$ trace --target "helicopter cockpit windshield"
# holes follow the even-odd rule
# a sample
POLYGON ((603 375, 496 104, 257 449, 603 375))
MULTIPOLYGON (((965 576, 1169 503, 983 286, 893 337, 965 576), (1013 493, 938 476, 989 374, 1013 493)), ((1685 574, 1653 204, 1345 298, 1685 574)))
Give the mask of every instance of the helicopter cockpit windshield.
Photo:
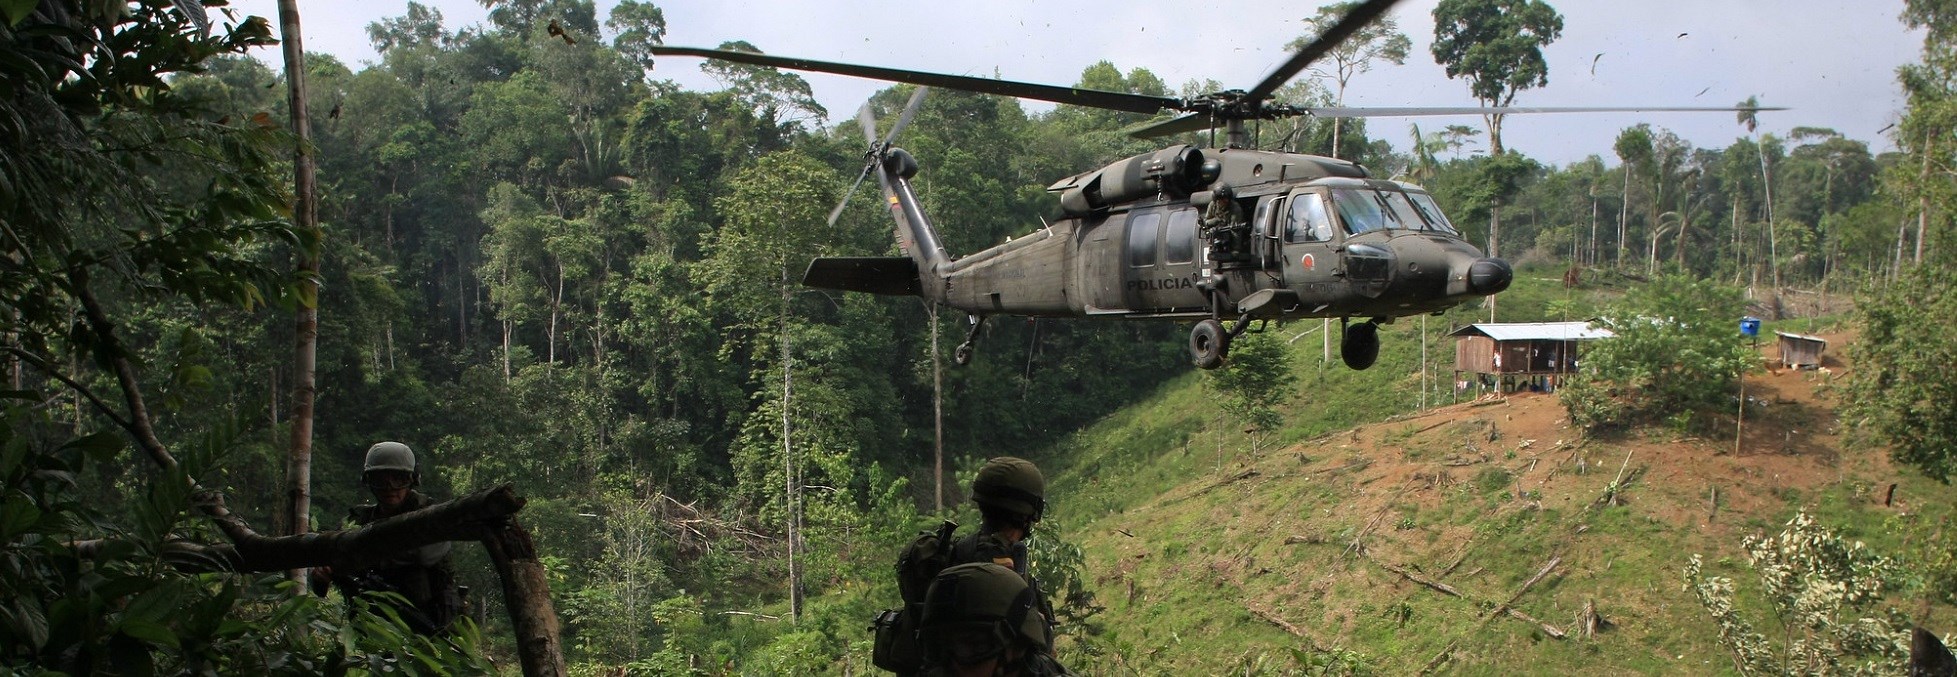
POLYGON ((1453 234, 1457 233, 1441 213, 1430 195, 1372 188, 1343 187, 1332 189, 1332 199, 1349 236, 1380 230, 1432 230, 1453 234))

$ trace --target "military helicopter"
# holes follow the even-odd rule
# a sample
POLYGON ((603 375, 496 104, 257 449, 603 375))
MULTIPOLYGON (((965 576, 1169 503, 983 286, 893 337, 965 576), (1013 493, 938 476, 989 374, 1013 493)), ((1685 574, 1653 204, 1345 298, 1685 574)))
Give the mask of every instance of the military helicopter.
POLYGON ((666 46, 652 47, 656 55, 689 56, 921 85, 885 138, 878 140, 867 105, 858 118, 870 146, 858 182, 875 173, 906 256, 816 258, 802 280, 809 287, 921 298, 968 313, 971 328, 953 361, 968 364, 984 318, 993 315, 1191 321, 1188 348, 1195 366, 1212 370, 1224 364, 1231 342, 1256 323, 1303 318, 1339 318, 1342 361, 1352 369, 1370 368, 1378 355, 1377 325, 1402 317, 1442 312, 1461 303, 1502 292, 1513 279, 1512 267, 1467 243, 1427 191, 1411 183, 1376 178, 1362 165, 1334 158, 1247 148, 1246 121, 1304 116, 1351 117, 1571 112, 1730 111, 1734 108, 1676 107, 1497 107, 1311 108, 1270 102, 1280 87, 1397 2, 1367 0, 1248 90, 1228 90, 1192 98, 1153 96, 774 56, 753 52, 666 46), (920 168, 915 157, 892 144, 930 86, 1134 113, 1179 112, 1183 115, 1133 130, 1135 137, 1157 137, 1222 127, 1224 146, 1207 150, 1184 143, 1126 159, 1053 182, 1064 217, 1019 238, 963 257, 948 254, 908 183, 920 168))

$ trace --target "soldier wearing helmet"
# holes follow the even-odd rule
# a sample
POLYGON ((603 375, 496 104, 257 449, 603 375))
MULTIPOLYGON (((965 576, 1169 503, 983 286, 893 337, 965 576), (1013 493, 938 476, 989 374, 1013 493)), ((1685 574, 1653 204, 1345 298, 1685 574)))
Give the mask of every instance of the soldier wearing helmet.
POLYGON ((999 563, 979 562, 948 567, 935 578, 926 596, 919 634, 926 651, 926 674, 948 676, 1041 676, 1070 674, 1051 657, 1051 647, 1044 620, 1040 618, 1038 592, 1021 576, 999 563))
POLYGON ((1035 615, 1046 641, 1040 642, 1040 651, 1051 657, 1054 613, 1030 571, 1026 540, 1045 513, 1045 481, 1042 473, 1032 462, 1016 457, 994 457, 985 463, 972 483, 971 494, 982 516, 979 531, 954 543, 950 560, 954 564, 988 562, 1008 568, 1023 578, 1035 603, 1035 615))
POLYGON ((960 563, 989 561, 1006 566, 1023 576, 1028 573, 1025 540, 1044 513, 1044 476, 1031 461, 1014 457, 997 457, 989 460, 982 466, 971 486, 972 499, 980 511, 981 523, 979 531, 962 539, 954 546, 952 561, 960 563))
MULTIPOLYGON (((411 628, 424 634, 433 634, 445 630, 459 610, 460 600, 450 559, 450 543, 442 542, 398 553, 367 569, 356 572, 337 572, 328 567, 316 567, 310 575, 315 593, 323 595, 327 580, 337 584, 350 596, 369 591, 390 592, 402 595, 410 606, 396 609, 411 628)), ((376 503, 351 508, 349 522, 362 526, 387 518, 428 507, 436 501, 413 489, 420 483, 418 463, 411 448, 399 442, 383 441, 369 447, 363 465, 362 482, 373 496, 376 503)))
POLYGON ((1025 541, 1044 513, 1045 478, 1036 466, 1027 460, 1011 457, 989 458, 971 484, 971 496, 981 515, 979 532, 954 539, 957 524, 947 520, 935 531, 922 532, 901 554, 895 566, 904 607, 880 613, 872 625, 874 662, 878 667, 903 675, 917 675, 925 666, 932 642, 919 631, 923 619, 930 617, 925 604, 943 573, 982 564, 1017 580, 1014 594, 1023 589, 1032 607, 1014 625, 1024 621, 1038 637, 1029 650, 1052 659, 1052 613, 1029 570, 1029 559, 1025 541))

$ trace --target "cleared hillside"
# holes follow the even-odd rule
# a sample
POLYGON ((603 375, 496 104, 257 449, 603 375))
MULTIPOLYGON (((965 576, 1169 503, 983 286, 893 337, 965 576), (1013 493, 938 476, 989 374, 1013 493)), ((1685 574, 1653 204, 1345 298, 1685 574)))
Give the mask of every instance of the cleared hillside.
MULTIPOLYGON (((1070 665, 1112 674, 1288 672, 1344 657, 1379 674, 1408 674, 1432 666, 1442 671, 1560 673, 1603 668, 1652 673, 1719 673, 1733 670, 1707 614, 1682 586, 1681 568, 1692 553, 1704 553, 1709 572, 1735 578, 1747 594, 1754 583, 1738 545, 1742 535, 1777 527, 1800 506, 1880 549, 1896 547, 1882 521, 1919 503, 1936 511, 1947 489, 1892 467, 1881 449, 1845 449, 1833 407, 1817 389, 1842 373, 1842 335, 1830 335, 1829 362, 1823 371, 1782 371, 1749 377, 1746 433, 1736 452, 1730 417, 1713 427, 1724 434, 1697 436, 1661 427, 1586 440, 1570 426, 1554 394, 1523 394, 1392 416, 1384 422, 1313 432, 1346 418, 1383 419, 1402 406, 1354 407, 1349 396, 1394 402, 1353 375, 1318 371, 1318 350, 1299 348, 1301 394, 1288 412, 1310 438, 1251 449, 1251 439, 1206 405, 1200 377, 1192 376, 1088 430, 1052 462, 1059 531, 1084 549, 1086 575, 1101 606, 1099 635, 1061 648, 1070 665), (1586 606, 1606 622, 1592 637, 1580 633, 1586 606), (1891 506, 1883 506, 1891 482, 1900 483, 1891 506)), ((1765 623, 1771 619, 1752 595, 1741 599, 1765 623)))

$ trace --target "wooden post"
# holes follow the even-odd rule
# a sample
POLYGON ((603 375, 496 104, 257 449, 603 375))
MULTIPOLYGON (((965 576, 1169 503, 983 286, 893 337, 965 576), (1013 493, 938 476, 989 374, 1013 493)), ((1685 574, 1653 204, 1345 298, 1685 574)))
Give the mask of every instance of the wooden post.
MULTIPOLYGON (((1743 429, 1744 413, 1746 401, 1744 381, 1746 366, 1742 365, 1738 370, 1737 379, 1739 387, 1738 407, 1736 417, 1736 434, 1734 452, 1736 456, 1740 454, 1743 435, 1743 429)), ((1757 358, 1758 339, 1756 335, 1752 340, 1752 356, 1757 358)))

